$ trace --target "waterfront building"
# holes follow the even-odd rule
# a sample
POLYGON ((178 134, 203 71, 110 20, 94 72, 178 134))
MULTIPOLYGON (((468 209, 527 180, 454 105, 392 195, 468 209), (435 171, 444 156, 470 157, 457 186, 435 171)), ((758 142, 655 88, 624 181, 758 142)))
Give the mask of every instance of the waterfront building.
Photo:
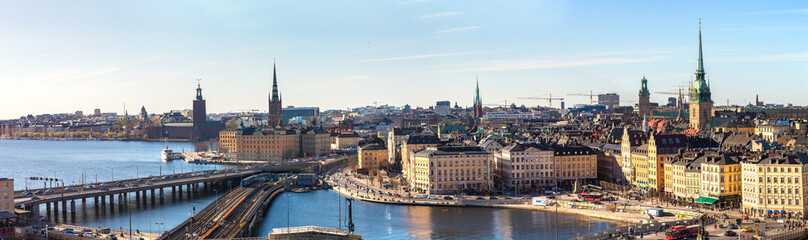
POLYGON ((514 143, 498 151, 494 152, 493 173, 496 182, 500 183, 508 188, 529 189, 541 187, 552 187, 556 186, 553 168, 553 150, 550 146, 532 143, 514 143))
POLYGON ((607 109, 612 109, 619 106, 620 102, 620 98, 618 94, 614 93, 608 93, 604 94, 599 94, 598 97, 598 104, 606 106, 607 109))
POLYGON ((741 162, 742 174, 742 212, 752 215, 757 216, 803 217, 806 212, 808 193, 806 187, 808 168, 808 157, 803 153, 772 153, 763 155, 753 156, 741 162))
POLYGON ((418 192, 429 194, 483 193, 488 190, 491 183, 490 161, 491 157, 491 153, 485 151, 478 147, 450 146, 445 146, 441 147, 428 147, 412 155, 413 172, 408 175, 408 181, 412 189, 418 192))
POLYGON ((438 146, 441 142, 437 136, 433 134, 411 134, 404 143, 401 147, 402 165, 402 174, 407 175, 413 173, 413 166, 411 159, 413 154, 427 147, 433 147, 438 146))
POLYGON ((644 74, 641 80, 641 88, 638 95, 639 97, 638 106, 638 110, 639 116, 645 117, 649 117, 651 112, 650 113, 651 108, 650 103, 650 93, 647 87, 647 80, 644 74))
POLYGON ((676 156, 680 150, 684 150, 688 148, 689 141, 686 135, 682 134, 651 134, 648 143, 648 161, 647 165, 648 169, 648 187, 658 192, 664 191, 665 185, 665 176, 664 167, 665 159, 671 157, 676 156))
POLYGON ((303 155, 310 156, 328 153, 325 149, 328 144, 327 138, 329 134, 325 131, 309 130, 308 132, 294 129, 259 129, 255 127, 246 127, 242 126, 234 130, 226 130, 219 133, 220 152, 235 154, 235 157, 240 160, 252 160, 274 162, 278 162, 284 159, 294 158, 303 155))
POLYGON ((701 172, 700 167, 701 163, 696 162, 696 158, 701 156, 699 153, 691 152, 664 159, 665 188, 664 191, 672 198, 684 203, 693 203, 700 195, 700 176, 701 172))
POLYGON ((712 120, 712 114, 713 102, 711 98, 711 90, 705 78, 706 75, 703 64, 701 26, 699 26, 699 40, 697 69, 695 74, 696 78, 694 83, 693 83, 690 91, 689 110, 690 117, 689 118, 689 127, 695 129, 709 129, 713 127, 712 120))
POLYGON ((0 213, 6 212, 7 213, 14 213, 14 180, 7 178, 0 178, 0 213))
POLYGON ((483 115, 483 111, 482 102, 479 91, 479 82, 477 79, 476 86, 475 97, 473 103, 473 114, 475 119, 480 119, 483 115))
POLYGON ((196 97, 193 101, 193 115, 192 122, 193 120, 193 125, 192 140, 203 140, 207 139, 207 123, 206 106, 205 101, 202 96, 202 91, 201 86, 199 83, 196 92, 196 97))
POLYGON ((276 69, 274 62, 273 65, 273 79, 272 92, 270 97, 268 100, 268 127, 283 126, 282 117, 283 117, 282 112, 282 99, 280 96, 278 89, 276 69))
POLYGON ((358 163, 357 168, 361 169, 374 170, 388 170, 388 153, 386 148, 382 145, 375 143, 371 144, 365 145, 358 149, 358 163))
POLYGON ((593 181, 597 179, 597 152, 588 147, 579 145, 555 145, 553 148, 553 170, 555 174, 556 182, 557 186, 567 187, 571 188, 576 181, 582 181, 579 183, 585 184, 589 181, 593 181))

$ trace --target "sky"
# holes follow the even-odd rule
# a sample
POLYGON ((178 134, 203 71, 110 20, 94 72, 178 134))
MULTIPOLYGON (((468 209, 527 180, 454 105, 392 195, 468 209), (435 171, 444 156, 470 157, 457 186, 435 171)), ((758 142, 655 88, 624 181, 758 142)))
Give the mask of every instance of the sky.
POLYGON ((517 99, 521 97, 564 97, 566 104, 589 103, 589 97, 568 94, 617 92, 623 100, 636 100, 642 76, 647 76, 652 102, 665 103, 670 96, 654 92, 677 92, 677 85, 687 85, 696 69, 699 17, 702 21, 704 62, 716 104, 749 104, 759 93, 761 101, 808 106, 808 1, 455 1, 427 0, 361 1, 72 1, 47 0, 23 1, 0 0, 0 119, 12 119, 28 114, 90 112, 97 107, 106 112, 138 112, 142 105, 152 114, 177 109, 191 109, 198 78, 210 112, 266 111, 274 60, 284 106, 318 107, 322 110, 386 104, 428 107, 444 99, 462 106, 472 106, 475 79, 479 79, 481 98, 487 104, 548 105, 546 100, 517 99))

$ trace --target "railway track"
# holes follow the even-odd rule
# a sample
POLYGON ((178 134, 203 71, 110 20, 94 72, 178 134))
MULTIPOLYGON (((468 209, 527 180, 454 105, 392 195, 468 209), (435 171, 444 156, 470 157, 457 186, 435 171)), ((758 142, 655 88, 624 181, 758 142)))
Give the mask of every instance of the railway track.
POLYGON ((274 187, 277 183, 262 183, 256 184, 252 187, 239 187, 232 190, 216 200, 197 214, 165 234, 159 239, 177 239, 181 240, 230 238, 237 237, 252 218, 256 212, 263 204, 266 198, 279 187, 274 187))

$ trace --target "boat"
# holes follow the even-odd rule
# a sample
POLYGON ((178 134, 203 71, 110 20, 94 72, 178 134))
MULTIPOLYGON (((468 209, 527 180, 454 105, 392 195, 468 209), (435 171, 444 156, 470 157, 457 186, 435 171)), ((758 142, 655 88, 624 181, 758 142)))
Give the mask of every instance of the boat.
POLYGON ((179 159, 183 159, 183 154, 180 152, 173 152, 168 146, 166 140, 166 144, 165 146, 161 151, 161 157, 163 161, 166 161, 179 159))

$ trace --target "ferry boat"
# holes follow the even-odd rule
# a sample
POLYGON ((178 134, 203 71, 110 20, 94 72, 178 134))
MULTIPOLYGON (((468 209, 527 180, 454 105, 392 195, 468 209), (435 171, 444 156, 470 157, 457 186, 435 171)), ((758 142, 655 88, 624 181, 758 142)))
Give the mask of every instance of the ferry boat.
POLYGON ((178 159, 183 159, 183 154, 180 152, 172 152, 174 151, 169 148, 168 149, 167 141, 165 146, 161 151, 161 157, 163 161, 166 161, 178 159))

